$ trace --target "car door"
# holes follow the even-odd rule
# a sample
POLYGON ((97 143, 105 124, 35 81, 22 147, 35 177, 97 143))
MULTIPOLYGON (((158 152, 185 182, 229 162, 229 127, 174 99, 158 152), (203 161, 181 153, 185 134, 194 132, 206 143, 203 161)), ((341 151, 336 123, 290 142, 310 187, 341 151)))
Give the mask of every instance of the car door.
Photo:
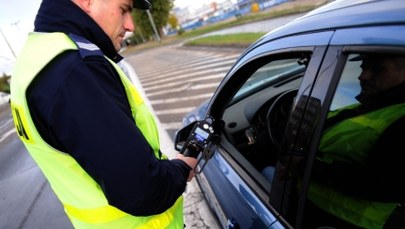
MULTIPOLYGON (((224 127, 221 133, 221 140, 213 157, 206 165, 202 173, 198 178, 203 190, 210 190, 208 200, 215 209, 224 227, 233 228, 277 228, 288 227, 289 223, 283 218, 281 211, 271 206, 269 202, 272 184, 264 171, 266 167, 275 165, 279 149, 274 142, 278 136, 271 140, 267 118, 269 111, 278 96, 285 93, 289 95, 290 103, 283 103, 277 104, 280 111, 276 115, 276 126, 278 133, 283 130, 292 101, 299 88, 304 88, 302 84, 310 85, 315 79, 332 32, 323 32, 318 34, 293 36, 274 41, 253 48, 242 56, 230 71, 215 93, 206 114, 224 122, 224 127)), ((285 189, 279 188, 276 192, 285 192, 285 189)))
MULTIPOLYGON (((395 165, 395 161, 383 157, 389 152, 381 152, 381 166, 377 162, 369 174, 348 169, 358 162, 366 163, 359 158, 366 157, 373 152, 373 147, 379 148, 374 142, 359 143, 375 129, 383 128, 374 126, 371 121, 358 121, 363 119, 348 112, 334 123, 330 119, 336 112, 347 107, 360 106, 357 97, 361 90, 359 78, 363 64, 358 60, 360 55, 393 56, 405 57, 404 26, 391 25, 393 26, 374 26, 358 28, 348 28, 337 30, 333 36, 324 58, 317 77, 312 81, 303 81, 291 111, 281 146, 280 155, 276 164, 275 177, 272 184, 270 198, 271 205, 280 212, 291 225, 298 228, 311 228, 321 226, 343 228, 380 226, 376 216, 380 207, 376 207, 372 209, 358 207, 360 201, 366 205, 372 201, 373 206, 377 206, 371 193, 378 193, 378 204, 389 206, 384 200, 391 201, 398 207, 390 210, 395 212, 380 221, 394 227, 404 226, 404 217, 395 211, 403 211, 401 201, 393 198, 397 196, 403 199, 403 194, 398 194, 397 190, 401 190, 397 182, 388 182, 394 174, 400 174, 397 180, 403 180, 403 173, 394 173, 386 178, 381 178, 385 172, 384 164, 395 165), (350 129, 353 125, 348 125, 345 134, 331 136, 330 128, 351 117, 369 128, 359 131, 360 136, 351 136, 350 129), (317 162, 327 156, 331 161, 330 151, 337 155, 344 154, 333 151, 333 147, 344 149, 348 152, 352 152, 350 156, 344 155, 345 162, 350 162, 350 167, 335 158, 334 167, 317 162), (369 210, 374 214, 370 221, 362 220, 369 210), (318 194, 314 195, 314 186, 323 188, 318 194), (339 173, 333 171, 343 164, 346 169, 341 169, 339 173), (357 158, 352 155, 358 151, 364 152, 357 158), (333 146, 338 143, 343 145, 341 147, 333 146), (342 203, 346 203, 345 208, 341 208, 342 203), (363 145, 361 149, 357 149, 358 145, 363 145), (331 204, 333 195, 334 204, 331 204), (324 151, 329 152, 326 156, 324 151), (362 211, 353 209, 364 209, 362 211)), ((396 161, 404 161, 402 154, 389 154, 388 158, 398 158, 396 161)), ((387 123, 392 122, 387 115, 380 117, 380 123, 387 123)), ((395 151, 386 145, 387 151, 395 151)), ((393 167, 389 171, 396 171, 393 167)))

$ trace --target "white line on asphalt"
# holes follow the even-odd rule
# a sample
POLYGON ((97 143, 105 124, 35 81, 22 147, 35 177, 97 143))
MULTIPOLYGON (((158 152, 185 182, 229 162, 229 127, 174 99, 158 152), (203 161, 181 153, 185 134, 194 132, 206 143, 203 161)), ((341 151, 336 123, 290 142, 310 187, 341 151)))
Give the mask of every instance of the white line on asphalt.
MULTIPOLYGON (((148 95, 149 97, 163 94, 171 93, 175 92, 188 91, 196 90, 204 88, 215 88, 217 87, 219 83, 201 84, 197 85, 193 85, 190 83, 187 84, 183 86, 182 87, 165 90, 160 90, 157 92, 152 93, 148 93, 148 95)), ((150 99, 151 101, 154 99, 150 99)))
MULTIPOLYGON (((197 81, 215 79, 221 79, 227 74, 225 72, 221 73, 213 74, 209 74, 199 77, 197 77, 190 75, 189 74, 186 80, 177 80, 176 82, 168 83, 161 83, 154 85, 148 86, 150 87, 144 86, 144 90, 147 91, 153 90, 156 89, 161 89, 167 87, 172 87, 178 85, 182 85, 186 83, 197 82, 197 81)), ((216 83, 219 84, 219 83, 220 82, 216 83)))
POLYGON ((158 110, 160 111, 155 110, 155 114, 157 115, 161 115, 178 114, 182 114, 187 113, 193 110, 194 109, 196 108, 194 107, 185 107, 181 108, 170 109, 162 110, 158 110))
POLYGON ((153 105, 163 104, 174 103, 182 102, 192 100, 203 99, 207 99, 211 97, 212 97, 212 93, 207 93, 205 94, 201 94, 193 96, 189 96, 185 97, 177 98, 164 99, 150 100, 150 103, 153 105))
POLYGON ((207 78, 203 75, 208 75, 212 73, 213 72, 222 72, 221 75, 221 76, 225 76, 225 74, 229 69, 231 67, 227 66, 225 67, 212 69, 208 69, 204 71, 196 71, 191 73, 185 74, 177 74, 177 76, 173 77, 169 77, 168 75, 164 74, 165 78, 160 80, 156 80, 149 82, 142 82, 142 84, 145 89, 149 87, 147 86, 152 86, 158 84, 165 83, 173 81, 178 82, 183 82, 180 80, 191 78, 195 76, 196 75, 201 75, 202 80, 207 78))
POLYGON ((186 60, 178 60, 184 68, 181 67, 178 65, 161 66, 157 70, 156 68, 150 71, 142 73, 142 77, 140 78, 141 82, 146 82, 151 81, 157 78, 162 78, 161 73, 164 72, 169 73, 179 71, 183 71, 185 67, 187 69, 205 68, 203 67, 208 65, 215 66, 234 63, 239 56, 240 55, 228 55, 224 57, 223 55, 219 56, 220 55, 213 55, 209 56, 205 56, 199 59, 194 59, 190 62, 186 60))
POLYGON ((162 128, 166 130, 171 129, 180 129, 182 127, 182 123, 180 122, 171 122, 169 123, 161 123, 162 128))
POLYGON ((6 138, 12 134, 16 133, 16 131, 14 127, 13 129, 12 129, 5 133, 1 135, 0 139, 0 143, 1 142, 6 139, 6 138))

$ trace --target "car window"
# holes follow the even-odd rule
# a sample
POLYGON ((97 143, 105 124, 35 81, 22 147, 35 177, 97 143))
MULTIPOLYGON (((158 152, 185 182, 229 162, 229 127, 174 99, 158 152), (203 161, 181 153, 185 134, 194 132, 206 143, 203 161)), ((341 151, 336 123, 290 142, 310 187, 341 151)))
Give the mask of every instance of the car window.
MULTIPOLYGON (((225 133, 229 141, 235 148, 238 152, 233 152, 237 159, 239 164, 251 174, 254 179, 266 187, 270 184, 274 165, 277 157, 277 148, 272 142, 270 138, 268 126, 269 110, 272 105, 278 96, 288 91, 294 90, 296 92, 306 71, 307 65, 310 60, 310 54, 306 53, 295 53, 288 56, 266 58, 262 58, 255 61, 244 67, 246 71, 243 69, 237 74, 244 75, 245 81, 239 89, 235 92, 230 104, 223 114, 223 120, 225 123, 225 133), (245 74, 249 74, 248 78, 245 74)), ((288 103, 277 107, 278 128, 283 129, 282 124, 286 122, 294 94, 292 94, 288 103)), ((265 188, 267 192, 271 189, 265 188)))
MULTIPOLYGON (((335 93, 329 111, 335 111, 347 106, 358 103, 355 96, 359 94, 361 89, 359 81, 357 78, 361 72, 361 61, 347 61, 344 68, 338 85, 335 93)), ((353 54, 348 58, 350 59, 354 58, 355 54, 353 54)))
POLYGON ((304 72, 306 67, 304 63, 308 59, 302 58, 293 58, 287 59, 274 60, 257 69, 248 79, 237 92, 233 99, 233 103, 234 103, 250 95, 270 86, 289 78, 299 75, 304 72))
POLYGON ((404 199, 404 189, 398 184, 398 180, 402 180, 405 173, 402 163, 405 157, 395 149, 400 147, 402 130, 405 126, 405 56, 391 53, 353 53, 348 55, 337 86, 324 124, 312 169, 303 219, 303 228, 314 228, 322 226, 337 228, 381 228, 387 224, 395 223, 393 216, 404 199))

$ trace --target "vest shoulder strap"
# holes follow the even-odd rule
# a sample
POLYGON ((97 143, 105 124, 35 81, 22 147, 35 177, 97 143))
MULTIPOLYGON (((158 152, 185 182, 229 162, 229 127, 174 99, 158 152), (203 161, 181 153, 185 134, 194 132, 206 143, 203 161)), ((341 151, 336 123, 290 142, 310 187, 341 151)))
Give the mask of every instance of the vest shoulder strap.
POLYGON ((80 55, 83 59, 89 56, 104 56, 104 55, 98 46, 84 38, 73 34, 69 34, 68 36, 75 42, 78 47, 78 48, 80 55))

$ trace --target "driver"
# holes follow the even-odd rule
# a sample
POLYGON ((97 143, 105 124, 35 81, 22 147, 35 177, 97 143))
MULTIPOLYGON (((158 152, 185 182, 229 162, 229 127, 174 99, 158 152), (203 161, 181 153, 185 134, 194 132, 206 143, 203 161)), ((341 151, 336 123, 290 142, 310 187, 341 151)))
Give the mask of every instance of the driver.
POLYGON ((402 147, 402 133, 405 128, 405 57, 401 56, 374 54, 358 55, 349 61, 362 61, 361 65, 362 71, 358 78, 360 82, 361 92, 355 97, 360 103, 331 113, 326 121, 323 136, 321 140, 318 155, 314 163, 312 180, 308 193, 307 210, 308 216, 304 217, 304 227, 333 226, 339 228, 369 228, 396 227, 405 225, 405 215, 403 207, 405 190, 400 181, 405 173, 405 167, 403 163, 405 159, 402 147))

